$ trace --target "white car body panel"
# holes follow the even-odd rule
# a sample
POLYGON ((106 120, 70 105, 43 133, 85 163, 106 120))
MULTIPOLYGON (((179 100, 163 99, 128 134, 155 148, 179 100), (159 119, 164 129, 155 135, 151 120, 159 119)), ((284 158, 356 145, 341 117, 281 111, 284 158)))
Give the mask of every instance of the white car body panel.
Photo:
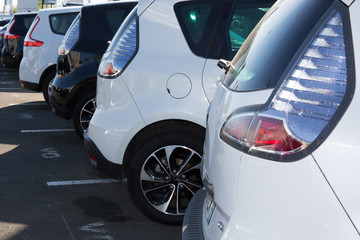
MULTIPOLYGON (((138 132, 147 125, 164 120, 175 119, 186 120, 205 127, 206 114, 212 92, 215 90, 217 78, 212 75, 218 76, 224 71, 216 66, 217 60, 209 60, 194 55, 189 48, 181 31, 172 6, 179 0, 159 1, 152 2, 151 7, 144 11, 139 19, 139 48, 135 57, 120 76, 114 79, 105 79, 98 76, 97 85, 97 108, 86 133, 104 156, 110 161, 122 165, 125 151, 129 143, 138 132), (206 96, 204 89, 215 88, 209 91, 210 95, 206 96), (159 37, 155 38, 152 36, 162 36, 166 33, 167 38, 159 37), (124 116, 127 116, 127 122, 123 121, 124 116), (106 136, 112 131, 111 137, 106 136), (176 42, 176 48, 174 48, 173 42, 176 42), (206 79, 205 83, 201 79, 206 79)), ((141 0, 138 10, 139 15, 143 10, 140 6, 144 6, 141 0)))
MULTIPOLYGON (((359 159, 360 149, 360 145, 358 135, 353 133, 360 133, 360 128, 359 124, 360 120, 359 109, 360 103, 360 86, 356 84, 355 94, 347 111, 337 126, 327 139, 313 154, 320 167, 349 215, 358 229, 360 229, 360 205, 358 204, 360 200, 360 191, 354 191, 354 189, 360 189, 360 163, 359 159)), ((351 25, 356 26, 360 20, 360 1, 356 1, 350 8, 351 25)), ((360 39, 360 32, 354 29, 353 34, 353 39, 355 58, 355 63, 360 63, 360 43, 355 39, 360 39)), ((360 76, 360 70, 358 66, 355 76, 360 76)))
MULTIPOLYGON (((40 21, 32 33, 31 37, 34 39, 45 42, 42 46, 38 47, 24 47, 23 56, 19 69, 19 80, 39 84, 41 76, 46 69, 51 66, 56 65, 57 59, 57 53, 58 47, 63 39, 64 35, 56 34, 52 32, 49 22, 49 16, 53 14, 75 12, 79 12, 81 8, 79 7, 68 7, 64 8, 58 8, 44 9, 39 11, 38 16, 40 17, 40 21)), ((37 21, 37 16, 35 20, 30 27, 28 32, 24 40, 30 40, 29 37, 30 33, 37 21)))

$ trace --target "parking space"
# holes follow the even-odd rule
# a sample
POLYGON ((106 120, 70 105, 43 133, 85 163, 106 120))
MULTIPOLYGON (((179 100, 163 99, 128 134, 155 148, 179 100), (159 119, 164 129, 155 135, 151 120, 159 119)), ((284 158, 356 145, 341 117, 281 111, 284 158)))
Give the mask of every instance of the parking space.
POLYGON ((34 93, 21 88, 18 78, 17 70, 0 67, 0 215, 0 239, 12 240, 17 239, 110 239, 181 239, 181 227, 164 225, 149 220, 136 210, 128 196, 126 182, 120 183, 99 173, 90 167, 83 148, 83 143, 73 129, 71 120, 65 120, 53 114, 43 100, 42 93, 34 93))

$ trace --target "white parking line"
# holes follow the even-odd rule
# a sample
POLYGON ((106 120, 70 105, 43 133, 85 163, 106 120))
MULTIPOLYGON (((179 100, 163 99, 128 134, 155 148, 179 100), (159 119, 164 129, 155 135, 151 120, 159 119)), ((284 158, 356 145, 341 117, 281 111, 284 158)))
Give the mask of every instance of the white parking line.
POLYGON ((67 132, 74 131, 74 129, 40 129, 36 130, 21 130, 21 133, 36 133, 51 132, 67 132))
POLYGON ((8 104, 8 106, 33 106, 44 105, 48 105, 44 102, 40 102, 36 103, 18 103, 20 104, 12 103, 8 104))
POLYGON ((109 183, 118 183, 121 181, 114 179, 93 179, 91 180, 79 180, 63 181, 59 181, 47 182, 47 186, 60 186, 75 185, 92 184, 109 183))
POLYGON ((19 90, 24 88, 0 88, 0 90, 19 90))

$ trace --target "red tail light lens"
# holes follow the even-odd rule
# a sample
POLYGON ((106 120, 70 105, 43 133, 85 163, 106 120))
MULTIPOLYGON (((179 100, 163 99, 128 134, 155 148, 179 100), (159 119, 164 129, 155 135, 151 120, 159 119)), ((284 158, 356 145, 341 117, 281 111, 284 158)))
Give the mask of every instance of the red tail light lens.
POLYGON ((40 19, 39 15, 35 21, 37 22, 33 25, 33 26, 31 30, 30 29, 30 34, 26 38, 24 42, 24 46, 27 47, 39 47, 43 45, 43 42, 32 38, 33 31, 34 31, 40 20, 40 19))
POLYGON ((10 34, 6 34, 4 38, 5 39, 17 39, 21 36, 18 35, 10 34))

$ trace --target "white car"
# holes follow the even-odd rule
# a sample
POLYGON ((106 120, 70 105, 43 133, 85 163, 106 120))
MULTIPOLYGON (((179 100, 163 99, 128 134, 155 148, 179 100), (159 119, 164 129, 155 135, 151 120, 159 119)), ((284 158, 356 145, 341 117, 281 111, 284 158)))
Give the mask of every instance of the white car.
POLYGON ((251 2, 238 0, 222 1, 190 1, 168 0, 140 1, 137 7, 126 19, 113 39, 99 66, 97 83, 96 110, 84 135, 85 147, 93 165, 114 177, 121 178, 123 172, 127 177, 129 194, 137 208, 145 215, 155 220, 166 223, 180 223, 190 200, 196 191, 202 188, 200 176, 200 166, 205 130, 206 111, 215 91, 217 78, 223 71, 216 66, 219 59, 231 59, 235 54, 253 28, 274 2, 270 0, 251 2))
POLYGON ((80 11, 81 7, 65 7, 63 8, 57 8, 43 9, 39 11, 26 35, 24 42, 23 57, 20 64, 19 73, 19 77, 22 87, 34 91, 42 91, 46 102, 48 102, 48 86, 50 82, 55 76, 56 72, 57 54, 58 47, 60 44, 67 30, 80 11))
POLYGON ((278 2, 271 8, 232 61, 230 70, 217 90, 209 111, 202 172, 205 189, 198 192, 189 205, 183 225, 183 239, 234 239, 319 240, 360 239, 360 174, 360 143, 358 139, 360 115, 360 90, 355 78, 360 75, 360 35, 356 27, 360 19, 360 1, 296 0, 284 0, 278 2), (240 91, 248 84, 278 80, 278 84, 266 101, 251 101, 240 91))

